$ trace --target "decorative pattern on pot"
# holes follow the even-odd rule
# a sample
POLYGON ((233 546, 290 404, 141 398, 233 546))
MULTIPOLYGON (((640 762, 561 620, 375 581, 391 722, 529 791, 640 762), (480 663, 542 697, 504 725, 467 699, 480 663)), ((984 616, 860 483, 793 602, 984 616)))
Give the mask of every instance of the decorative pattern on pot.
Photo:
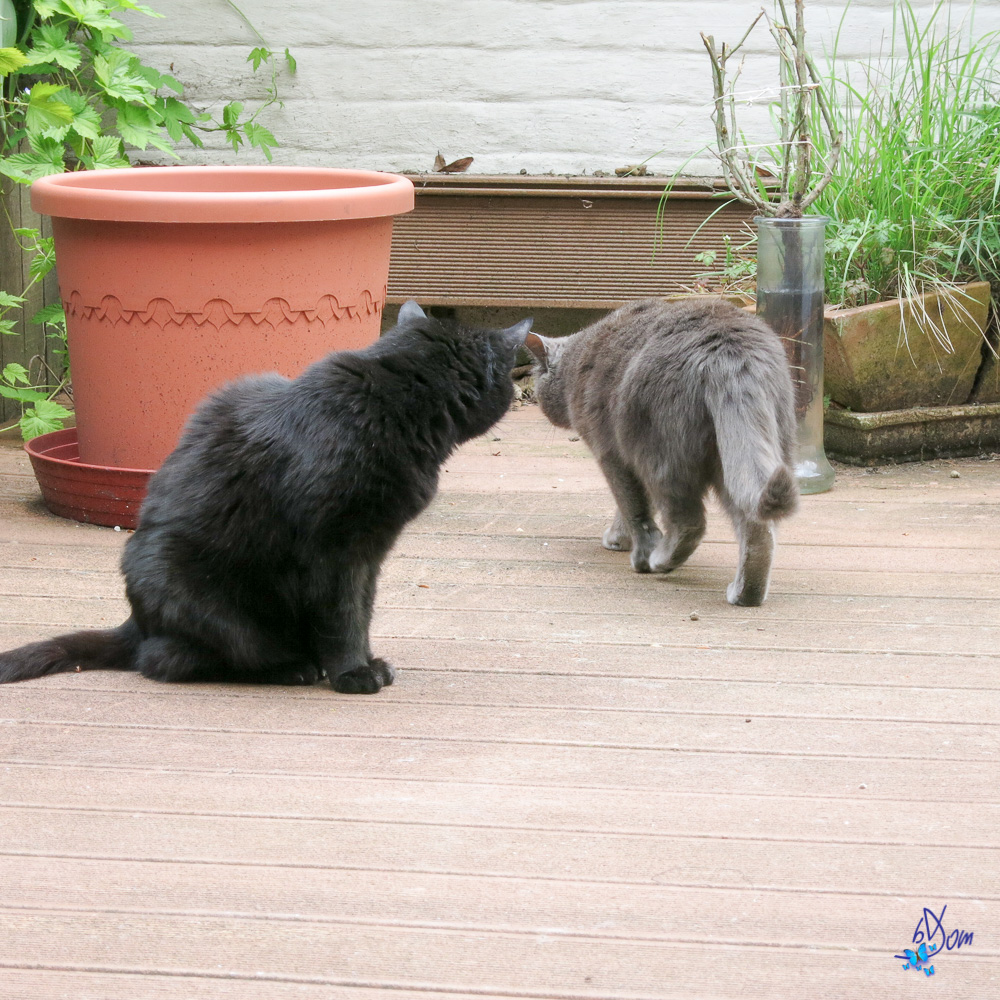
POLYGON ((227 324, 239 326, 247 321, 258 327, 267 323, 273 331, 304 325, 319 324, 322 329, 341 322, 371 316, 381 316, 387 293, 384 287, 377 298, 366 288, 356 304, 342 305, 334 294, 323 295, 312 309, 295 309, 285 298, 269 298, 258 311, 241 310, 224 298, 212 298, 197 310, 182 309, 164 297, 153 298, 143 307, 128 307, 116 295, 104 295, 99 304, 86 304, 81 294, 74 290, 63 303, 67 317, 83 321, 130 325, 136 321, 165 330, 171 325, 180 327, 189 321, 197 326, 210 325, 218 332, 227 324))

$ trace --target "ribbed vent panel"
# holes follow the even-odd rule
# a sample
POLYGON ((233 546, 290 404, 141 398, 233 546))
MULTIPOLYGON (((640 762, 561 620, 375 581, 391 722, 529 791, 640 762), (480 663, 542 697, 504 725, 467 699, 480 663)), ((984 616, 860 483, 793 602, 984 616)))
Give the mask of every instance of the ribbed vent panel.
POLYGON ((589 178, 472 178, 452 181, 417 181, 416 210, 395 219, 388 293, 390 303, 412 297, 430 304, 536 306, 567 308, 612 308, 631 299, 675 293, 690 287, 696 273, 705 269, 692 258, 702 250, 721 249, 726 233, 739 240, 743 223, 752 216, 745 206, 731 205, 705 223, 720 201, 690 190, 668 200, 663 241, 657 246, 656 210, 663 182, 650 179, 602 182, 589 178))

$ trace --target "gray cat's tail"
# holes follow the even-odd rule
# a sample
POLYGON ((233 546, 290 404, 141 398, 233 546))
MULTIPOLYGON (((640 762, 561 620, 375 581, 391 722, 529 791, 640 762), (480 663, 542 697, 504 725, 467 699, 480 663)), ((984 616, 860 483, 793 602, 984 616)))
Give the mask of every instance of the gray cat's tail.
POLYGON ((767 483, 760 497, 758 515, 761 520, 774 520, 788 516, 797 509, 799 497, 799 488, 792 469, 785 464, 776 469, 767 483))
POLYGON ((0 683, 19 681, 57 673, 87 670, 135 670, 135 657, 141 638, 139 630, 133 619, 129 619, 116 629, 81 631, 26 645, 0 654, 0 683))
POLYGON ((798 508, 799 491, 794 472, 788 461, 794 430, 794 416, 780 395, 772 396, 765 381, 727 380, 725 385, 706 386, 706 401, 713 419, 726 492, 737 508, 752 520, 776 520, 789 516, 798 508))

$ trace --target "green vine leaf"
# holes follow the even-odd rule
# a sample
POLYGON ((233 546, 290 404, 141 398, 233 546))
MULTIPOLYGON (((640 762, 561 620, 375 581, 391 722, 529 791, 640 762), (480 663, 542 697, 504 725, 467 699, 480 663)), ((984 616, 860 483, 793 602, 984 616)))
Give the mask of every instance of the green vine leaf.
POLYGON ((196 117, 187 105, 173 97, 159 98, 156 103, 156 108, 170 137, 174 141, 180 141, 182 137, 186 135, 185 126, 190 126, 196 121, 196 117))
POLYGON ((240 102, 231 102, 223 107, 223 128, 230 143, 236 152, 243 143, 244 138, 239 125, 239 120, 244 105, 240 102))
POLYGON ((73 116, 70 126, 75 133, 84 139, 95 140, 101 135, 102 124, 100 115, 95 107, 90 105, 84 95, 71 91, 67 91, 63 98, 65 102, 71 109, 73 116))
POLYGON ((50 272, 55 265, 54 237, 42 237, 38 229, 24 229, 16 231, 18 235, 31 241, 25 250, 32 255, 29 264, 29 272, 32 278, 36 280, 41 278, 50 272))
POLYGON ((42 24, 33 36, 33 44, 26 57, 26 64, 33 66, 41 64, 53 63, 73 72, 81 65, 82 57, 78 46, 68 39, 69 25, 42 24))
POLYGON ((25 385, 30 385, 30 380, 28 371, 23 365, 13 362, 6 365, 2 372, 2 379, 12 386, 18 383, 25 385))
POLYGON ((132 10, 154 18, 162 18, 165 16, 144 5, 135 3, 130 0, 114 0, 118 8, 123 9, 132 10))
POLYGON ((31 322, 42 325, 65 325, 65 314, 61 302, 53 302, 39 309, 31 318, 31 322))
POLYGON ((167 87, 179 95, 183 94, 184 87, 177 79, 168 74, 162 73, 153 67, 138 64, 133 67, 135 72, 142 76, 150 85, 154 91, 167 87))
POLYGON ((60 9, 61 5, 60 0, 33 0, 33 6, 40 17, 44 19, 48 19, 54 16, 60 9))
POLYGON ((105 135, 97 138, 92 144, 92 152, 84 155, 84 160, 88 169, 128 168, 130 164, 124 153, 121 141, 116 136, 105 135))
POLYGON ((155 87, 140 73, 136 71, 139 64, 138 58, 120 49, 109 48, 103 53, 95 56, 93 65, 96 79, 100 84, 108 98, 116 99, 126 102, 136 102, 144 104, 155 91, 155 87))
POLYGON ((72 416, 72 412, 59 404, 43 399, 36 402, 34 408, 26 410, 19 423, 25 441, 49 432, 61 429, 65 420, 72 416))
POLYGON ((247 57, 247 61, 252 62, 255 73, 258 70, 261 64, 268 61, 272 55, 271 51, 265 47, 254 47, 247 57))
POLYGON ((56 13, 65 14, 81 24, 104 36, 131 39, 131 32, 123 23, 109 14, 109 5, 101 0, 56 0, 53 4, 46 1, 43 5, 36 0, 35 6, 43 18, 47 18, 56 13), (44 5, 47 9, 52 8, 51 14, 43 14, 40 7, 44 5))
POLYGON ((0 48, 0 77, 16 72, 28 62, 27 57, 18 49, 11 47, 0 48))
POLYGON ((223 111, 223 124, 227 129, 231 129, 235 127, 243 110, 243 103, 234 101, 224 106, 223 111))
POLYGON ((244 125, 244 132, 248 141, 252 147, 259 148, 270 163, 272 159, 271 149, 279 144, 267 127, 251 122, 244 125))
POLYGON ((0 160, 0 172, 14 180, 21 183, 31 183, 41 177, 64 172, 63 145, 55 139, 45 139, 40 137, 28 136, 33 151, 15 154, 0 160))
POLYGON ((54 97, 67 89, 64 85, 59 83, 36 83, 30 90, 28 103, 25 113, 25 121, 29 132, 42 133, 47 129, 67 126, 72 123, 73 111, 66 102, 54 97))
POLYGON ((139 149, 145 149, 150 146, 161 149, 175 158, 179 158, 170 142, 162 137, 159 117, 153 109, 149 107, 121 102, 113 102, 116 109, 116 128, 123 141, 139 149))
POLYGON ((34 403, 36 404, 47 401, 47 393, 29 387, 25 388, 16 387, 11 385, 0 384, 0 396, 14 400, 21 403, 34 403))

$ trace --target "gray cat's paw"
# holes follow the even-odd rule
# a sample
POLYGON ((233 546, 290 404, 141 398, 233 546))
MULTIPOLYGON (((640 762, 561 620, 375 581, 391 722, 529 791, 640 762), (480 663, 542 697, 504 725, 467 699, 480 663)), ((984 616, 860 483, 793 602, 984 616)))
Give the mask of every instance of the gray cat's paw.
POLYGON ((673 562, 670 553, 655 550, 649 560, 649 572, 665 574, 671 572, 679 565, 673 562))
POLYGON ((704 525, 699 525, 689 529, 674 529, 662 538, 651 555, 649 562, 651 571, 657 573, 669 573, 684 564, 699 544, 704 534, 704 525))
POLYGON ((602 546, 606 549, 613 551, 630 551, 632 544, 631 536, 626 533, 622 534, 616 532, 614 526, 606 530, 602 538, 602 546))
POLYGON ((638 573, 650 573, 650 558, 661 538, 661 534, 658 530, 654 529, 645 535, 634 539, 632 548, 630 561, 633 570, 638 573))
POLYGON ((633 549, 630 561, 633 571, 637 573, 650 573, 649 556, 648 551, 644 553, 633 549))
POLYGON ((767 586, 762 587, 758 585, 745 585, 740 586, 738 581, 733 581, 727 588, 726 596, 729 603, 736 606, 757 607, 762 605, 767 595, 767 586))
POLYGON ((391 665, 380 658, 372 658, 367 665, 354 668, 338 675, 331 682, 332 689, 341 693, 360 694, 373 694, 379 692, 383 686, 391 685, 395 677, 395 672, 391 665))
POLYGON ((612 524, 604 533, 602 540, 603 548, 614 551, 630 551, 632 546, 632 537, 620 514, 617 510, 612 524))

